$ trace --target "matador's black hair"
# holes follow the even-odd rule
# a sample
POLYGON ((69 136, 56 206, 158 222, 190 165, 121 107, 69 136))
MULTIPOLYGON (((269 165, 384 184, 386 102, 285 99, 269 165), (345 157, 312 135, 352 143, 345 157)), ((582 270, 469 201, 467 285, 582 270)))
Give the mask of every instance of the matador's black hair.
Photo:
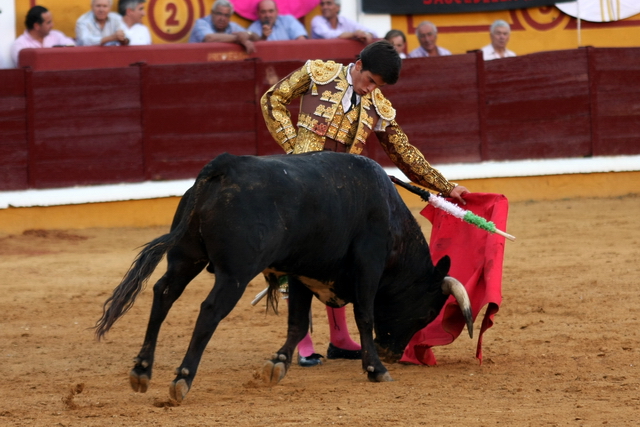
POLYGON ((387 84, 393 85, 398 81, 402 62, 401 58, 393 46, 387 40, 379 40, 365 47, 360 53, 359 58, 362 62, 362 71, 368 71, 373 74, 380 75, 383 81, 387 84))

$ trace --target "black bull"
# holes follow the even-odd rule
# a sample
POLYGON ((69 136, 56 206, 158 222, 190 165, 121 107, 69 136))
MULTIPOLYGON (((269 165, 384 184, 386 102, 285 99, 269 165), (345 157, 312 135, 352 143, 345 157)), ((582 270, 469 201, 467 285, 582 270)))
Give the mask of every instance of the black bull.
POLYGON ((466 316, 469 333, 473 327, 467 295, 459 281, 446 276, 451 262, 445 256, 434 267, 427 244, 419 226, 383 169, 367 157, 329 152, 319 152, 300 155, 259 157, 222 154, 206 165, 180 202, 169 233, 146 244, 119 285, 105 302, 103 315, 96 325, 96 335, 100 339, 131 306, 166 252, 168 269, 153 287, 153 303, 145 339, 129 377, 134 391, 145 392, 151 379, 155 348, 160 327, 171 307, 191 280, 205 268, 215 274, 215 285, 202 305, 187 352, 170 387, 170 396, 179 401, 183 400, 191 386, 204 350, 220 321, 228 315, 240 299, 249 281, 263 271, 269 280, 272 303, 278 286, 277 277, 286 274, 289 278, 289 302, 288 331, 286 342, 263 368, 264 381, 274 384, 281 380, 290 366, 295 348, 308 331, 310 306, 314 295, 330 306, 337 307, 352 302, 362 347, 362 366, 371 381, 390 381, 391 377, 379 358, 379 353, 388 361, 397 360, 413 335, 437 317, 450 293, 455 295, 466 316))

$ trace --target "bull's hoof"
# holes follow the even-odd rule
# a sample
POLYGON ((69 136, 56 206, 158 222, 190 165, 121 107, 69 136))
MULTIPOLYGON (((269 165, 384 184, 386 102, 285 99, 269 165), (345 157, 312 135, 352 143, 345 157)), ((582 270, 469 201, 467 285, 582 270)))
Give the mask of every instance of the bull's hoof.
POLYGON ((148 388, 150 380, 149 376, 146 374, 141 374, 137 372, 135 368, 130 371, 129 378, 132 389, 136 392, 145 393, 148 388))
POLYGON ((132 388, 135 392, 145 393, 148 389, 151 378, 152 368, 152 360, 143 358, 139 357, 134 358, 134 366, 129 375, 130 384, 132 388))
POLYGON ((374 371, 372 366, 370 366, 367 370, 368 377, 369 381, 374 382, 390 382, 394 380, 392 378, 388 371, 380 372, 376 372, 374 371))
POLYGON ((262 378, 264 383, 270 386, 273 386, 278 384, 280 380, 282 380, 286 374, 286 368, 284 362, 278 362, 268 361, 263 365, 262 374, 262 378))
POLYGON ((171 383, 170 388, 170 397, 174 400, 180 403, 184 400, 190 388, 185 379, 181 379, 176 381, 175 380, 171 383))

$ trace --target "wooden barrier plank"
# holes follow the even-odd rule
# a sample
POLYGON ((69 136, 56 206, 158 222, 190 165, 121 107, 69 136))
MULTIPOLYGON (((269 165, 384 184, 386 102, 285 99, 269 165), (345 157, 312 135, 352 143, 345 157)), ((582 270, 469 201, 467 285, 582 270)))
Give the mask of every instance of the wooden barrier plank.
POLYGON ((132 68, 33 72, 31 77, 33 98, 33 139, 31 157, 30 181, 35 188, 139 181, 143 179, 139 68, 132 68))
POLYGON ((486 124, 487 154, 490 159, 500 160, 534 158, 541 155, 545 158, 554 157, 579 157, 591 154, 591 130, 589 124, 590 113, 589 78, 586 50, 571 50, 539 53, 520 57, 485 62, 486 92, 486 124))
POLYGON ((186 135, 160 135, 152 137, 152 144, 155 149, 151 155, 147 171, 149 179, 155 180, 178 179, 195 177, 202 167, 218 155, 226 152, 237 155, 255 155, 255 132, 233 132, 224 133, 197 135, 192 134, 186 135))
POLYGON ((637 153, 640 146, 638 139, 640 132, 640 105, 638 101, 640 94, 640 62, 637 49, 629 48, 614 48, 610 49, 593 49, 594 84, 597 102, 597 113, 593 117, 600 135, 594 150, 597 155, 616 155, 637 153))
POLYGON ((19 190, 28 188, 28 156, 25 81, 24 70, 0 70, 0 120, 0 191, 13 190, 19 190))
POLYGON ((221 63, 144 66, 142 76, 143 119, 145 138, 145 176, 149 179, 168 179, 195 177, 202 166, 218 154, 227 151, 236 154, 256 154, 255 141, 255 64, 253 60, 221 63))
MULTIPOLYGON (((383 87, 382 91, 393 104, 397 111, 397 121, 409 138, 409 142, 420 150, 430 162, 480 161, 480 136, 478 110, 478 90, 475 53, 448 57, 404 59, 400 78, 397 84, 383 87)), ((392 164, 381 149, 371 147, 372 151, 371 156, 385 166, 392 164)))

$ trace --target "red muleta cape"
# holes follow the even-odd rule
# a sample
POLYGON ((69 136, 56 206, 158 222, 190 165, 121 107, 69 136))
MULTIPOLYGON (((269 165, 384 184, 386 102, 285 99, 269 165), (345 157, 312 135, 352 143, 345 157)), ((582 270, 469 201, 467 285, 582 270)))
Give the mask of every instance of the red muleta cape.
MULTIPOLYGON (((451 268, 448 275, 457 279, 465 286, 470 298, 474 321, 484 305, 488 304, 478 337, 476 356, 482 363, 482 334, 493 325, 493 319, 502 301, 501 286, 505 238, 497 234, 493 234, 467 223, 437 208, 427 205, 420 213, 432 223, 430 246, 431 255, 435 263, 446 254, 451 257, 451 268)), ((406 348, 400 362, 429 365, 436 365, 436 359, 431 347, 449 344, 457 338, 464 328, 465 320, 454 297, 451 296, 436 319, 426 327, 415 334, 406 348)), ((508 208, 508 199, 503 195, 487 193, 472 193, 465 196, 466 205, 460 206, 494 223, 498 229, 506 231, 508 208)))

